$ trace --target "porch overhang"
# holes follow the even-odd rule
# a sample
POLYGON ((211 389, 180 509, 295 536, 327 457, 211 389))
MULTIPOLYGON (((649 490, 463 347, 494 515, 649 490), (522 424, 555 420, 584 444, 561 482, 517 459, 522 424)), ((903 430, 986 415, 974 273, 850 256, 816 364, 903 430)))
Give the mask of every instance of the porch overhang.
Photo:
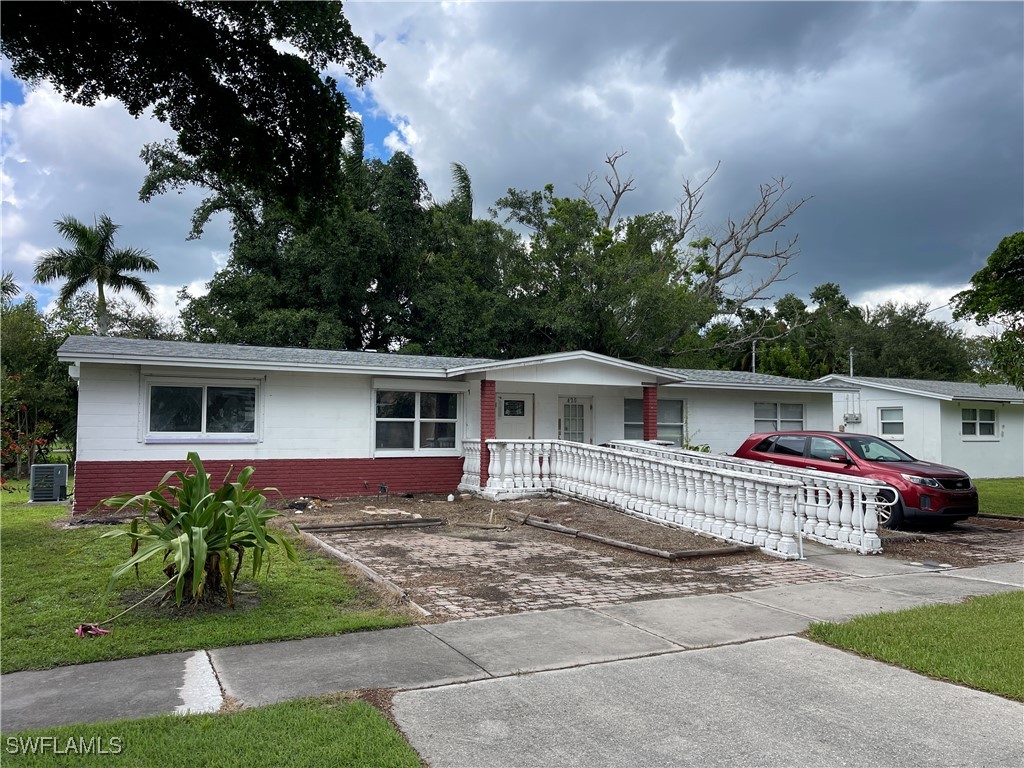
POLYGON ((559 384, 621 386, 639 386, 643 384, 664 385, 686 382, 686 377, 664 369, 644 365, 585 351, 572 351, 501 361, 490 361, 446 369, 448 377, 482 378, 491 380, 559 384))

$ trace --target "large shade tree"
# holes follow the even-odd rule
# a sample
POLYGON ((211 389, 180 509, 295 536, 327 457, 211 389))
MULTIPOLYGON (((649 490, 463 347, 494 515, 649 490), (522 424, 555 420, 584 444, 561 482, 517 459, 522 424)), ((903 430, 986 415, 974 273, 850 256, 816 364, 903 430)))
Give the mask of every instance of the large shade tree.
POLYGON ((198 171, 226 184, 238 183, 294 205, 300 197, 321 197, 332 189, 343 138, 351 125, 346 101, 333 78, 321 76, 328 64, 339 63, 359 87, 384 68, 382 63, 352 31, 339 2, 26 2, 6 1, 0 23, 0 49, 12 62, 12 74, 28 81, 48 80, 69 101, 90 106, 105 97, 116 98, 137 118, 148 110, 175 130, 177 149, 198 171))
POLYGON ((155 302, 150 289, 142 279, 129 273, 139 271, 154 272, 159 269, 157 262, 144 251, 136 248, 114 248, 114 239, 119 227, 106 215, 100 216, 94 226, 90 226, 69 215, 54 222, 55 229, 69 242, 71 247, 53 249, 42 254, 36 264, 34 278, 37 283, 43 284, 61 279, 66 280, 58 293, 58 303, 65 307, 90 284, 95 283, 97 292, 96 311, 97 329, 101 335, 106 334, 110 321, 105 290, 121 291, 126 290, 134 294, 145 304, 150 306, 155 302))
POLYGON ((985 266, 972 277, 970 288, 953 297, 956 318, 970 317, 980 324, 997 323, 1003 326, 1003 331, 989 342, 993 368, 1018 387, 1024 388, 1024 231, 1003 238, 990 256, 985 266))

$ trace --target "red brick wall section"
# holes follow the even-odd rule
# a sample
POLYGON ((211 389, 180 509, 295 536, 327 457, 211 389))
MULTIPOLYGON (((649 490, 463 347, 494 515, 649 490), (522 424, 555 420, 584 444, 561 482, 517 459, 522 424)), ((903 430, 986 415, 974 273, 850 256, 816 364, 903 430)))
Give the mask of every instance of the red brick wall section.
MULTIPOLYGON (((300 496, 318 496, 326 499, 377 494, 380 483, 386 483, 390 494, 411 493, 432 493, 447 494, 455 491, 462 477, 463 457, 396 458, 244 460, 235 461, 215 460, 205 461, 204 465, 214 484, 219 485, 233 466, 232 481, 242 468, 252 465, 255 469, 250 485, 254 487, 276 487, 288 500, 300 496)), ((76 514, 95 508, 105 498, 124 493, 141 493, 156 487, 168 471, 192 470, 185 461, 102 462, 80 461, 76 463, 74 491, 76 514)))
POLYGON ((489 465, 489 449, 485 441, 496 437, 496 411, 495 382, 491 380, 481 380, 481 387, 480 426, 481 453, 480 486, 485 487, 489 477, 488 471, 489 465))
POLYGON ((653 440, 657 439, 658 433, 658 428, 657 424, 658 420, 658 392, 656 384, 645 384, 643 386, 643 432, 644 440, 653 440))

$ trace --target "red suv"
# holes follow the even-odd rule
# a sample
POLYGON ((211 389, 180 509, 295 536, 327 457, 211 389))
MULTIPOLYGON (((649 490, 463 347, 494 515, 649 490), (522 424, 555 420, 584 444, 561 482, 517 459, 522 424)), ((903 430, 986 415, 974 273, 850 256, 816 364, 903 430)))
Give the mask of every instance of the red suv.
POLYGON ((879 509, 879 523, 889 528, 898 528, 905 520, 939 520, 951 524, 978 514, 978 494, 969 476, 960 470, 946 466, 917 460, 891 443, 874 436, 839 432, 789 431, 752 434, 733 456, 803 469, 811 469, 878 480, 895 487, 900 495, 892 507, 879 509))

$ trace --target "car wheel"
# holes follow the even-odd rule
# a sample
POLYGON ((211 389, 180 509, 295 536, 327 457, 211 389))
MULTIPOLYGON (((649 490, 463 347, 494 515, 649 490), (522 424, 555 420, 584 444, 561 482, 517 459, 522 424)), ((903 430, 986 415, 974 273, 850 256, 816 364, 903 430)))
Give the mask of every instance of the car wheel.
MULTIPOLYGON (((886 506, 880 506, 876 508, 878 521, 879 526, 892 530, 896 530, 900 528, 904 521, 904 515, 902 503, 897 493, 896 498, 894 502, 886 506)), ((892 501, 893 492, 883 491, 877 495, 877 501, 888 502, 892 501)))

